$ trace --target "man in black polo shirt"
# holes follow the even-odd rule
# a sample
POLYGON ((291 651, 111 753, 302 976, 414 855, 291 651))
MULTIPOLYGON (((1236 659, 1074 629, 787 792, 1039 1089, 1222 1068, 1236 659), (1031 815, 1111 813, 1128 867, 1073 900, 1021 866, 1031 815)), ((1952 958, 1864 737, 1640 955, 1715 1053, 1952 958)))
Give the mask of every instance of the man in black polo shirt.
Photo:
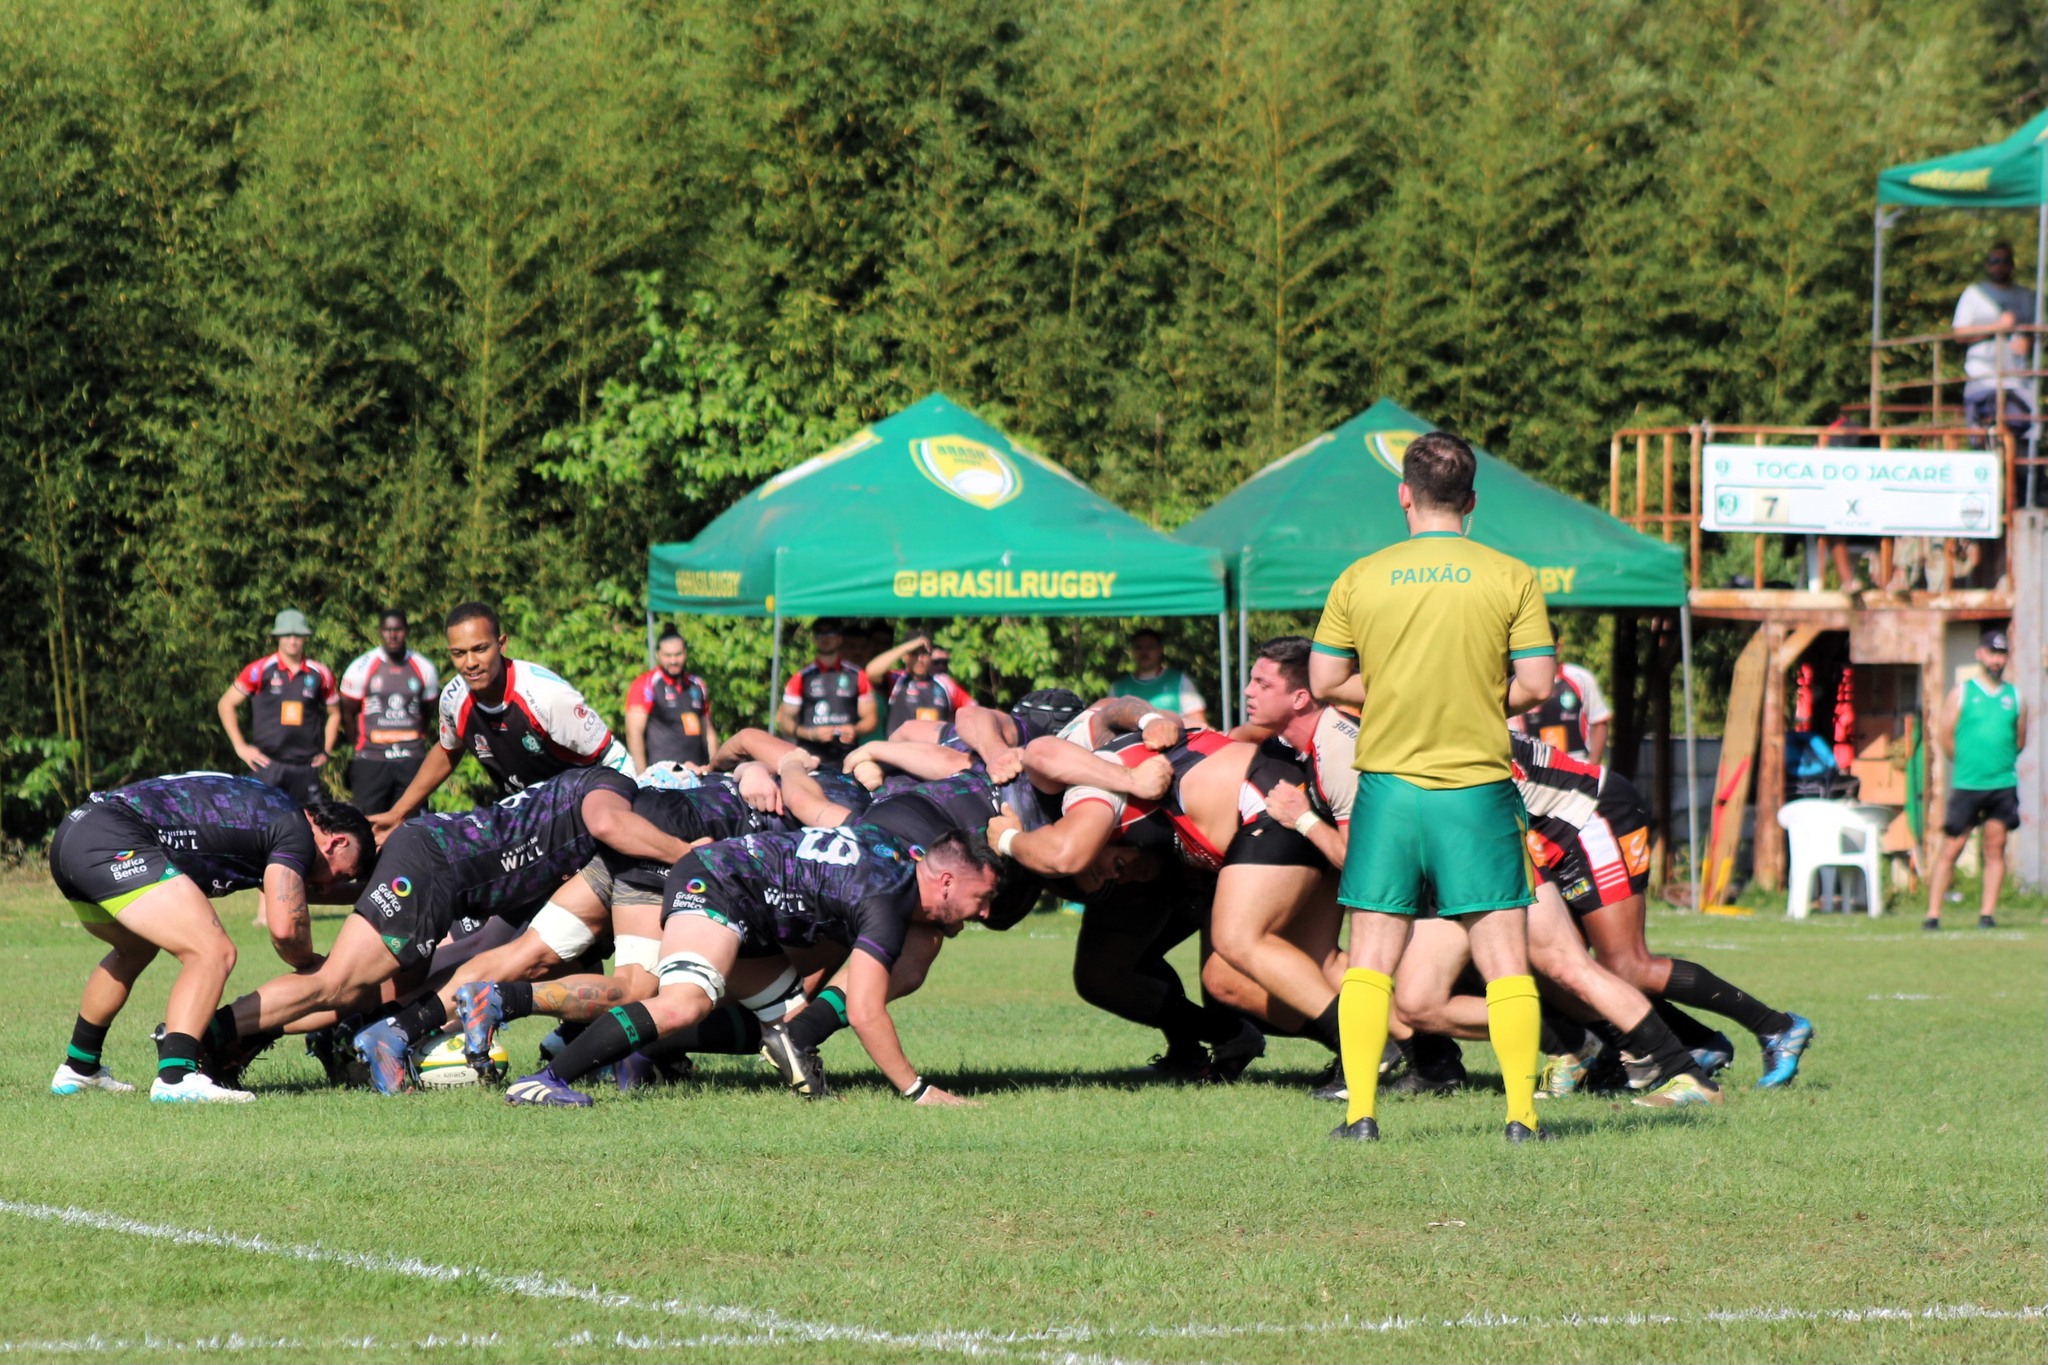
POLYGON ((323 799, 317 770, 327 763, 339 738, 341 720, 335 676, 327 666, 305 656, 310 626, 304 614, 294 608, 278 612, 272 630, 277 650, 247 665, 217 700, 217 713, 234 750, 258 780, 287 792, 304 806, 323 799), (252 704, 251 738, 244 740, 237 712, 244 698, 252 704))
POLYGON ((841 658, 843 639, 841 623, 831 618, 820 618, 813 627, 815 660, 791 677, 778 710, 777 729, 824 762, 837 766, 858 742, 872 735, 877 726, 877 704, 866 672, 841 658))
POLYGON ((675 762, 701 773, 720 744, 709 710, 708 687, 703 678, 687 670, 688 654, 682 635, 671 626, 662 634, 656 649, 656 667, 638 676, 628 688, 625 701, 627 747, 635 768, 644 773, 652 764, 675 762))
POLYGON ((347 773, 354 805, 366 815, 376 815, 390 808, 411 782, 425 756, 429 722, 441 687, 434 663, 408 647, 408 621, 405 611, 388 607, 380 617, 380 646, 357 657, 344 671, 340 684, 342 722, 351 737, 354 754, 347 773))

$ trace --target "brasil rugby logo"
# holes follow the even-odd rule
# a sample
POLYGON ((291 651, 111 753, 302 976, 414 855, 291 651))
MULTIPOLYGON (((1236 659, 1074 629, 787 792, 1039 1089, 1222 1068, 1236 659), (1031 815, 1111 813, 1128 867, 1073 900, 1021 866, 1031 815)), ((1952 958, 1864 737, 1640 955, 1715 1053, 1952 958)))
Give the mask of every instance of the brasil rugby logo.
POLYGON ((1389 430, 1369 433, 1364 438, 1368 450, 1381 464, 1398 478, 1402 476, 1402 460, 1406 449, 1413 441, 1426 433, 1413 430, 1389 430))
POLYGON ((986 444, 957 434, 912 441, 910 451, 919 470, 948 493, 983 510, 993 510, 1014 498, 1021 490, 1021 477, 1015 465, 1005 455, 986 444))

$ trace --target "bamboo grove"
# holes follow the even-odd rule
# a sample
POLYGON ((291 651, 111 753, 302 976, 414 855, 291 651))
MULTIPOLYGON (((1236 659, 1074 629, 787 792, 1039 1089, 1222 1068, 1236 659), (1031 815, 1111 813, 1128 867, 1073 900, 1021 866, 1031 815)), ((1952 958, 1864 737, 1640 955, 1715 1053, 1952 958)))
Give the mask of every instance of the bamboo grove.
MULTIPOLYGON (((1291 445, 1388 393, 1563 487, 1595 495, 1609 427, 1631 418, 1822 421, 1857 391, 1867 330, 1870 193, 1877 167, 2002 135, 2043 98, 2043 29, 2024 0, 1524 0, 1215 1, 805 0, 795 3, 6 0, 0 28, 1 486, 7 510, 0 646, 0 835, 26 839, 92 784, 230 760, 210 704, 284 604, 315 617, 314 653, 337 667, 371 642, 372 611, 391 600, 426 618, 460 596, 500 597, 522 647, 605 694, 640 657, 639 573, 648 539, 690 535, 749 484, 933 389, 949 392, 1044 449, 1128 508, 1170 529, 1291 445)), ((1939 322, 1993 234, 2031 240, 2030 225, 1921 217, 1899 234, 1890 271, 1894 317, 1939 322)), ((962 625, 965 648, 1009 679, 1048 678, 1108 658, 1112 626, 962 625)), ((766 682, 759 627, 703 626, 697 663, 738 707, 758 708, 766 682)))

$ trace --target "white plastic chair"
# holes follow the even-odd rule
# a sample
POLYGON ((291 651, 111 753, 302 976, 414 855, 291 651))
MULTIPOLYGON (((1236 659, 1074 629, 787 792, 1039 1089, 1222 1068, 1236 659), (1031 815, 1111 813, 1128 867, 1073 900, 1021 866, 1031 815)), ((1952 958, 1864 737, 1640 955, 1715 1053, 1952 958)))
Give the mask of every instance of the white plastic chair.
POLYGON ((1852 867, 1862 871, 1868 914, 1874 918, 1882 912, 1883 834, 1894 815, 1889 808, 1848 801, 1804 799, 1787 802, 1779 810, 1778 821, 1788 835, 1790 860, 1787 914, 1791 919, 1804 919, 1811 913, 1814 875, 1822 867, 1852 867))

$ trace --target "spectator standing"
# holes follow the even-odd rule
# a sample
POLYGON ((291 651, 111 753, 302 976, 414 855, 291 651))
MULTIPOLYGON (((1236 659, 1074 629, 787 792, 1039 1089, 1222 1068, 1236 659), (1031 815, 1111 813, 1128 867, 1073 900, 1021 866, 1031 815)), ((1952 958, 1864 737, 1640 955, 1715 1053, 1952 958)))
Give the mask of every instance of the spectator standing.
POLYGON ((1924 928, 1937 931, 1956 863, 1974 827, 1983 826, 1982 868, 1983 882, 1978 927, 1996 928, 1995 912, 2005 870, 2005 847, 2009 834, 2021 824, 2016 760, 2025 743, 2026 707, 2015 685, 2002 677, 2009 662, 2009 640, 2004 627, 1984 631, 1976 655, 1983 676, 1967 678, 1949 693, 1935 738, 1952 762, 1943 830, 1946 840, 1929 879, 1929 906, 1924 928))
POLYGON ((1113 696, 1139 698, 1154 710, 1166 715, 1176 715, 1188 726, 1207 725, 1205 702, 1189 675, 1183 670, 1166 668, 1162 637, 1158 631, 1146 627, 1134 633, 1130 645, 1133 671, 1117 679, 1110 690, 1113 696))
POLYGON ((324 799, 317 770, 327 763, 339 738, 341 722, 335 676, 327 666, 305 656, 311 627, 302 611, 288 608, 277 613, 272 627, 275 651, 248 664, 220 696, 216 711, 234 750, 258 780, 284 791, 304 806, 324 799), (251 732, 246 740, 239 724, 238 707, 246 698, 251 705, 251 732))
POLYGON ((956 681, 937 667, 938 652, 927 636, 921 634, 902 645, 877 656, 866 665, 867 678, 879 690, 886 690, 887 706, 882 725, 884 737, 893 736, 902 725, 913 720, 929 720, 943 724, 951 722, 958 711, 974 704, 970 695, 956 681), (893 667, 900 659, 906 665, 901 671, 893 667))
POLYGON ((672 625, 663 632, 656 647, 656 666, 637 677, 629 687, 625 700, 627 747, 637 770, 644 772, 655 763, 677 763, 694 772, 703 772, 720 743, 710 713, 708 686, 703 678, 687 670, 688 654, 685 640, 672 625))
POLYGON ((842 624, 833 618, 820 618, 813 626, 814 660, 790 678, 777 713, 777 728, 824 762, 837 764, 852 748, 877 729, 877 702, 867 673, 841 657, 844 637, 842 624))
POLYGON ((1538 706, 1510 720, 1509 727, 1527 734, 1575 758, 1597 764, 1602 763, 1612 713, 1591 670, 1562 660, 1560 643, 1559 664, 1550 697, 1538 706))
POLYGON ((1996 423, 1999 390, 2005 390, 2005 426, 2022 439, 2033 415, 2035 391, 2032 380, 2015 375, 2030 368, 2031 338, 2026 335, 1998 336, 2000 332, 2036 322, 2033 292, 2013 285, 2015 253, 2007 242, 1994 244, 1985 257, 1985 278, 1968 286, 1959 298, 1952 321, 1957 340, 1970 342, 1965 357, 1964 409, 1969 424, 1986 427, 1996 423))
POLYGON ((433 662, 409 647, 409 621, 402 608, 387 608, 379 617, 379 646, 355 658, 344 671, 339 687, 341 718, 354 750, 347 774, 352 803, 366 815, 377 815, 390 808, 409 785, 426 755, 429 721, 441 685, 433 662))

